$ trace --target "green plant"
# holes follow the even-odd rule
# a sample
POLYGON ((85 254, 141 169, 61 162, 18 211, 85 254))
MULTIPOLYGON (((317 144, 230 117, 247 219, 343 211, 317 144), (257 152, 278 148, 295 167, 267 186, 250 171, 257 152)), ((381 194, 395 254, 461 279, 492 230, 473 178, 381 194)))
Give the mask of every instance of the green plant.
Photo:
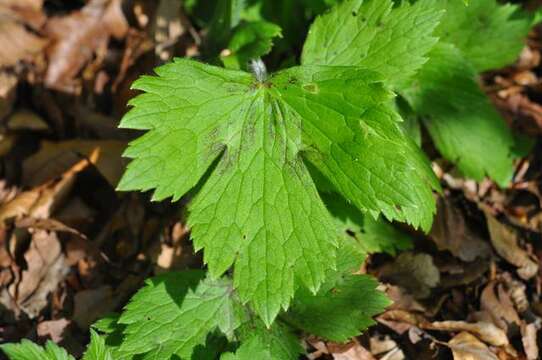
MULTIPOLYGON (((149 280, 119 315, 113 315, 94 324, 91 344, 83 359, 158 359, 213 358, 232 359, 294 359, 303 351, 296 337, 297 330, 342 342, 366 329, 389 302, 376 288, 377 282, 368 275, 353 275, 369 253, 409 248, 409 239, 386 221, 404 222, 426 231, 430 229, 435 206, 433 191, 441 188, 423 152, 402 126, 399 109, 411 111, 414 129, 420 117, 438 149, 466 175, 478 179, 488 175, 504 186, 511 177, 515 139, 476 83, 477 72, 503 66, 516 59, 522 40, 533 23, 530 16, 519 14, 515 6, 498 4, 493 0, 481 0, 466 7, 461 1, 422 0, 397 4, 390 0, 347 0, 314 21, 302 50, 301 64, 268 75, 263 61, 253 60, 270 52, 273 39, 281 35, 280 28, 246 12, 241 1, 220 1, 209 34, 218 34, 208 49, 209 57, 223 62, 227 69, 183 58, 157 68, 155 76, 143 76, 132 85, 143 93, 129 102, 133 107, 121 121, 121 127, 147 131, 130 145, 124 155, 133 159, 118 187, 120 191, 154 190, 153 200, 191 196, 188 220, 196 250, 203 250, 207 271, 172 272, 149 280), (405 101, 397 106, 395 92, 405 101), (491 138, 492 152, 487 149, 486 138, 491 138), (225 45, 231 51, 218 54, 225 45)), ((27 341, 3 346, 3 350, 14 359, 65 359, 71 358, 51 342, 43 349, 27 341)))

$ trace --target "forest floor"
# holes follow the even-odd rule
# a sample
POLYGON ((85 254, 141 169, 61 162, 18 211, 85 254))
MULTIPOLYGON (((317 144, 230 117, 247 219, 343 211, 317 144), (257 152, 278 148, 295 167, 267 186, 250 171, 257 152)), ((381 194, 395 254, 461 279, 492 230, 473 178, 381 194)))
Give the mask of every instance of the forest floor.
MULTIPOLYGON (((171 11, 172 1, 133 1, 122 9, 120 0, 91 0, 83 7, 59 1, 21 0, 0 1, 0 16, 10 15, 0 22, 0 271, 0 342, 13 342, 25 337, 41 343, 48 338, 63 345, 72 353, 80 356, 88 340, 88 326, 107 313, 118 311, 148 277, 168 270, 201 267, 201 256, 193 253, 182 205, 151 202, 148 194, 114 192, 127 160, 120 156, 128 141, 139 134, 116 129, 129 99, 135 95, 129 85, 141 74, 149 74, 155 66, 175 56, 196 55, 202 36, 182 12, 171 11)), ((542 260, 542 95, 541 34, 535 30, 515 65, 485 75, 483 86, 510 125, 538 139, 531 152, 519 161, 513 183, 503 190, 490 181, 477 182, 463 179, 433 150, 433 166, 444 187, 432 231, 427 235, 413 232, 415 248, 396 257, 377 255, 369 257, 362 270, 377 276, 394 304, 377 318, 377 324, 360 337, 346 344, 333 344, 313 337, 305 340, 310 359, 360 360, 365 359, 473 359, 467 354, 478 353, 480 359, 495 359, 488 347, 494 347, 500 359, 538 359, 542 351, 542 279, 539 264, 542 260)))

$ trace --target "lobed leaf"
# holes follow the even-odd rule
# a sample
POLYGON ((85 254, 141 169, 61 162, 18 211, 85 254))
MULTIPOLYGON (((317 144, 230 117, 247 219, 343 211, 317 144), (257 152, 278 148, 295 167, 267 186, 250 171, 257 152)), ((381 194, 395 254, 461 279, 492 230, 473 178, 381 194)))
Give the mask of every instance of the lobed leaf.
POLYGON ((280 320, 276 320, 273 324, 267 326, 259 319, 249 315, 238 329, 237 335, 241 345, 240 349, 242 354, 247 352, 246 347, 254 348, 257 343, 260 349, 259 353, 265 356, 270 355, 272 360, 284 360, 297 359, 300 354, 304 352, 299 339, 292 333, 292 329, 280 320))
POLYGON ((66 350, 60 347, 50 340, 46 343, 45 347, 41 347, 29 340, 24 339, 18 344, 11 343, 0 345, 0 349, 7 355, 10 360, 76 360, 73 356, 69 355, 66 350))
POLYGON ((191 357, 196 347, 205 344, 208 334, 219 328, 222 333, 233 336, 233 332, 240 324, 241 319, 231 294, 231 283, 225 279, 213 280, 209 278, 204 278, 204 271, 195 271, 172 272, 148 280, 145 286, 133 297, 117 323, 127 325, 123 332, 124 338, 119 350, 123 354, 131 356, 141 354, 141 359, 168 359, 174 355, 183 359, 191 357))
POLYGON ((532 17, 520 13, 518 4, 500 4, 495 0, 479 0, 470 2, 467 6, 456 0, 442 0, 434 4, 445 10, 445 15, 435 33, 440 37, 441 41, 454 44, 465 57, 466 61, 470 62, 478 72, 499 68, 508 65, 516 60, 521 50, 525 45, 524 41, 532 25, 532 17))
POLYGON ((113 360, 113 357, 109 349, 106 347, 105 340, 93 330, 91 328, 90 332, 91 336, 91 340, 89 345, 83 356, 82 360, 113 360))
POLYGON ((358 66, 379 72, 391 85, 399 85, 412 76, 427 60, 427 54, 437 41, 433 33, 443 13, 435 4, 433 0, 421 0, 412 5, 407 1, 402 1, 400 5, 394 8, 393 0, 346 0, 324 15, 318 17, 311 27, 303 48, 302 65, 313 65, 358 66))
POLYGON ((264 21, 245 22, 235 28, 229 43, 227 55, 220 56, 226 68, 237 69, 248 69, 247 65, 250 60, 259 58, 269 53, 273 45, 273 38, 282 36, 280 27, 272 23, 264 21))
POLYGON ((513 148, 516 142, 510 130, 478 85, 476 71, 457 48, 451 44, 441 43, 432 50, 429 61, 421 70, 409 88, 403 92, 415 110, 422 118, 435 144, 444 157, 454 162, 462 173, 476 180, 482 180, 486 174, 503 186, 509 182, 513 174, 513 148))
POLYGON ((255 359, 264 360, 272 360, 276 359, 265 347, 265 345, 262 340, 258 337, 254 337, 249 340, 240 346, 234 354, 230 352, 222 354, 219 360, 251 360, 255 359))
POLYGON ((367 275, 346 275, 342 282, 337 284, 332 288, 326 291, 322 291, 314 295, 301 288, 296 295, 291 308, 286 315, 287 321, 309 333, 334 341, 343 342, 354 336, 358 335, 364 330, 375 323, 372 317, 385 309, 391 303, 383 293, 376 290, 378 283, 375 279, 367 275))
POLYGON ((278 73, 262 82, 241 71, 226 70, 188 60, 177 59, 174 63, 157 68, 158 77, 144 77, 134 83, 134 87, 146 92, 131 101, 134 108, 122 119, 121 127, 150 130, 131 144, 124 155, 134 158, 119 185, 120 190, 155 190, 153 198, 157 201, 171 196, 175 201, 198 185, 198 191, 190 207, 189 221, 196 249, 204 249, 204 259, 212 276, 218 277, 234 264, 234 284, 244 302, 249 301, 268 326, 282 309, 286 310, 298 283, 315 293, 324 281, 326 272, 334 268, 335 237, 331 218, 320 198, 305 162, 309 162, 328 179, 339 192, 362 211, 409 223, 429 230, 434 209, 431 187, 438 188, 438 184, 425 158, 415 144, 406 138, 398 125, 399 118, 389 104, 392 94, 383 86, 381 77, 374 72, 353 67, 310 66, 296 67, 278 73))

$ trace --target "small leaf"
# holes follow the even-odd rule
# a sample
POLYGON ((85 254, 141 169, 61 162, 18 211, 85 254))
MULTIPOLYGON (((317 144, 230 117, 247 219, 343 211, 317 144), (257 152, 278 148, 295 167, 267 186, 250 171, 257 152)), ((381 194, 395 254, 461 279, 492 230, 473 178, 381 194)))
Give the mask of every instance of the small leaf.
POLYGON ((20 343, 16 344, 11 343, 0 345, 0 349, 7 355, 10 360, 76 360, 73 356, 69 355, 66 350, 60 347, 50 340, 46 342, 45 349, 26 339, 23 339, 20 343))
POLYGON ((464 55, 466 60, 474 66, 476 70, 480 72, 499 68, 508 65, 516 60, 525 43, 525 39, 532 25, 532 20, 530 16, 520 13, 519 6, 512 4, 501 5, 495 0, 479 0, 470 2, 468 7, 456 0, 445 0, 435 2, 435 7, 440 6, 445 10, 445 14, 436 32, 442 41, 454 44, 464 55))
POLYGON ((89 345, 82 359, 83 360, 113 360, 112 354, 111 354, 110 350, 106 347, 105 340, 100 336, 93 330, 91 328, 90 332, 91 336, 91 340, 89 345))
POLYGON ((221 356, 220 360, 252 360, 256 359, 261 360, 272 360, 277 359, 272 356, 268 349, 265 348, 265 345, 259 337, 254 337, 243 343, 235 353, 225 353, 221 356))
POLYGON ((409 78, 427 61, 427 52, 437 43, 437 37, 433 36, 433 31, 438 24, 443 12, 430 0, 421 0, 412 5, 407 1, 402 1, 400 6, 393 8, 393 0, 346 0, 328 13, 317 18, 311 27, 303 48, 302 65, 335 65, 358 66, 379 72, 391 83, 397 85, 409 78))
POLYGON ((372 317, 383 311, 391 303, 384 294, 376 289, 378 284, 375 279, 367 275, 346 275, 343 281, 330 290, 313 295, 302 288, 297 292, 291 308, 286 315, 287 321, 309 333, 334 341, 343 342, 354 336, 358 335, 364 330, 375 323, 372 317))
POLYGON ((509 182, 514 172, 512 150, 515 142, 510 130, 477 83, 477 73, 457 48, 450 44, 440 43, 430 52, 430 60, 421 70, 409 88, 404 90, 403 93, 417 113, 421 116, 435 144, 443 156, 456 164, 461 172, 476 180, 482 180, 486 174, 503 186, 509 182))
MULTIPOLYGON (((268 327, 259 319, 251 316, 248 316, 242 326, 239 327, 237 334, 242 347, 247 347, 254 348, 256 343, 260 348, 259 353, 265 356, 270 355, 272 360, 284 360, 297 359, 304 351, 297 336, 292 333, 292 329, 280 320, 277 320, 268 327)), ((247 351, 243 349, 243 354, 247 351)))
MULTIPOLYGON (((326 206, 335 219, 340 237, 355 238, 355 243, 359 249, 358 252, 367 253, 374 253, 385 252, 391 255, 395 255, 398 250, 406 250, 412 248, 412 240, 410 236, 398 230, 391 224, 381 217, 375 219, 368 214, 364 215, 360 211, 337 194, 331 193, 322 195, 326 206)), ((349 254, 341 255, 340 252, 337 257, 338 261, 349 254)), ((339 246, 339 253, 344 246, 344 243, 339 246)))
POLYGON ((247 65, 249 60, 258 58, 269 53, 273 44, 273 38, 282 36, 280 27, 272 23, 264 21, 258 21, 256 22, 249 22, 243 23, 236 28, 229 43, 226 54, 220 57, 226 68, 237 69, 248 69, 247 65))
POLYGON ((233 335, 233 331, 240 325, 240 319, 237 314, 231 294, 231 283, 225 279, 213 280, 209 278, 203 278, 205 272, 199 271, 185 271, 168 273, 148 280, 145 286, 133 297, 119 320, 119 324, 125 324, 124 339, 120 347, 120 352, 133 355, 138 354, 144 354, 141 359, 169 359, 173 354, 184 358, 190 358, 196 346, 204 344, 208 334, 218 328, 225 334, 233 335))
POLYGON ((218 0, 213 2, 215 5, 213 16, 210 23, 205 45, 203 49, 209 56, 216 56, 221 49, 225 47, 231 36, 233 29, 240 23, 242 14, 246 6, 246 0, 218 0))

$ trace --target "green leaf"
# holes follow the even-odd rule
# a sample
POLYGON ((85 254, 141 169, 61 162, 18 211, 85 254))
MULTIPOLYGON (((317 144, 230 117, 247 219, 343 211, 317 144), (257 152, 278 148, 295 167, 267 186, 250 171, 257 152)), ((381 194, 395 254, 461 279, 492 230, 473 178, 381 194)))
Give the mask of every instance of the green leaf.
POLYGON ((272 23, 264 21, 250 22, 241 24, 236 28, 228 46, 228 55, 220 57, 226 67, 233 69, 247 69, 249 60, 258 58, 270 52, 273 44, 273 38, 282 36, 280 27, 272 23))
POLYGON ((124 332, 127 326, 127 325, 117 323, 121 315, 113 313, 105 316, 91 326, 103 335, 105 345, 115 360, 132 360, 141 358, 135 355, 135 357, 131 354, 124 353, 120 351, 120 347, 124 339, 124 332))
POLYGON ((205 45, 204 49, 208 56, 218 55, 218 52, 225 47, 232 33, 232 29, 240 24, 242 13, 246 6, 246 0, 216 0, 213 17, 210 24, 209 31, 206 38, 207 41, 205 45))
POLYGON ((91 327, 97 330, 102 333, 111 334, 118 330, 119 326, 118 321, 121 315, 117 313, 109 313, 101 318, 91 325, 91 327))
POLYGON ((225 353, 221 356, 220 360, 251 360, 255 359, 262 360, 273 360, 275 359, 269 351, 269 350, 265 348, 265 345, 262 340, 258 337, 254 337, 249 340, 240 346, 235 353, 225 353))
POLYGON ((427 161, 417 146, 405 136, 398 126, 400 119, 389 104, 393 94, 384 88, 381 77, 374 72, 352 67, 296 67, 278 73, 261 83, 245 72, 223 69, 177 58, 174 63, 157 68, 158 77, 143 77, 134 83, 135 88, 147 92, 130 101, 134 107, 122 120, 121 127, 149 130, 145 135, 131 143, 124 155, 134 158, 119 185, 119 190, 155 190, 153 198, 158 201, 170 196, 177 200, 197 185, 199 190, 190 206, 189 222, 196 250, 204 249, 204 259, 212 276, 217 278, 234 264, 234 283, 243 302, 249 301, 268 326, 281 309, 286 309, 297 285, 302 284, 315 293, 325 280, 326 270, 334 268, 335 238, 331 217, 321 201, 304 161, 307 160, 325 176, 341 194, 361 210, 429 229, 435 207, 431 187, 438 188, 438 183, 427 161))
POLYGON ((513 158, 512 149, 515 143, 512 133, 494 107, 478 85, 476 71, 457 48, 450 44, 441 43, 432 50, 429 61, 422 69, 408 90, 402 91, 417 113, 422 116, 425 124, 436 146, 443 156, 456 164, 461 172, 476 180, 482 180, 486 174, 504 187, 513 176, 513 158))
POLYGON ((83 360, 113 360, 112 354, 111 354, 110 350, 106 347, 105 340, 93 330, 91 328, 90 332, 91 336, 91 340, 89 345, 82 359, 83 360))
POLYGON ((66 350, 60 347, 50 340, 46 343, 45 347, 41 347, 29 340, 23 339, 20 343, 16 344, 11 343, 0 345, 0 349, 7 355, 10 360, 76 360, 73 356, 69 355, 66 350))
MULTIPOLYGON (((246 347, 254 348, 256 342, 260 348, 260 353, 266 356, 269 354, 273 360, 284 360, 297 359, 304 351, 297 336, 292 333, 292 329, 281 321, 277 320, 268 327, 262 321, 255 317, 249 316, 237 332, 242 348, 246 348, 241 353, 247 353, 246 347)), ((258 356, 253 359, 260 359, 258 356)))
POLYGON ((302 65, 335 65, 358 66, 376 71, 382 74, 390 84, 397 85, 409 78, 427 61, 426 53, 437 43, 437 38, 432 34, 443 12, 434 4, 433 0, 421 0, 412 5, 406 0, 393 9, 393 0, 346 0, 328 13, 317 18, 311 27, 303 48, 302 65))
MULTIPOLYGON (((327 208, 333 216, 336 222, 340 237, 346 238, 350 246, 342 244, 338 247, 340 252, 345 246, 349 246, 348 253, 355 254, 357 248, 357 253, 374 253, 385 252, 394 256, 398 250, 406 250, 412 248, 412 240, 410 236, 398 230, 391 224, 380 217, 376 219, 370 216, 363 215, 359 210, 350 204, 342 197, 333 193, 322 195, 327 208)), ((349 258, 348 254, 344 254, 338 253, 338 259, 349 258)))
POLYGON ((346 275, 343 281, 330 290, 313 295, 302 288, 297 292, 291 308, 286 315, 289 323, 300 328, 309 333, 334 341, 343 342, 354 336, 358 335, 374 323, 373 316, 381 312, 391 303, 384 294, 376 289, 378 284, 375 279, 367 275, 346 275))
POLYGON ((495 0, 479 0, 470 2, 468 7, 456 0, 441 0, 435 3, 447 10, 436 32, 442 41, 454 44, 464 55, 467 61, 471 63, 479 72, 503 67, 515 61, 525 44, 525 39, 532 25, 531 17, 518 11, 519 5, 507 4, 501 5, 495 0))
POLYGON ((205 272, 199 271, 184 271, 167 273, 147 281, 146 286, 139 291, 132 299, 119 319, 119 323, 127 325, 124 331, 124 340, 120 347, 120 352, 128 355, 143 354, 142 359, 168 359, 173 355, 189 359, 197 346, 205 343, 208 334, 218 328, 223 333, 233 337, 233 332, 240 324, 240 318, 232 297, 232 290, 230 282, 225 279, 213 280, 209 278, 203 278, 205 272))

